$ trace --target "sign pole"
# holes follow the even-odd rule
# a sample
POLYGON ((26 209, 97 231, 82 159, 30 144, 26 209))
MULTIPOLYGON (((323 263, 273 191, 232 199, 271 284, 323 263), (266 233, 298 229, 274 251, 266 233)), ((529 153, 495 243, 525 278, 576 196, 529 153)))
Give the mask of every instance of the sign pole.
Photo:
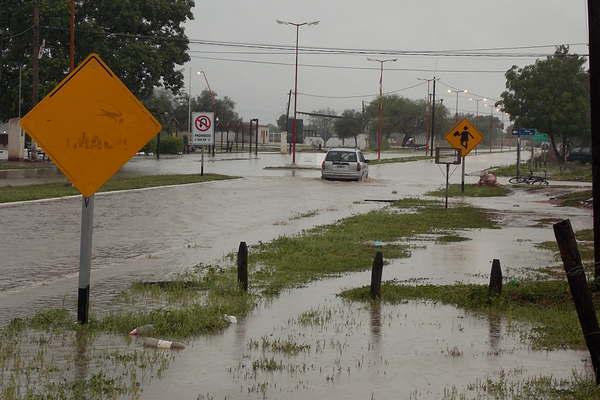
POLYGON ((204 174, 204 146, 202 146, 201 149, 201 176, 205 175, 204 174))
MULTIPOLYGON (((446 184, 445 203, 445 207, 447 210, 448 206, 449 188, 449 165, 451 164, 446 163, 446 184)), ((464 162, 463 160, 463 164, 464 166, 464 162)))
POLYGON ((80 238, 80 261, 79 278, 78 301, 78 322, 85 325, 88 321, 89 307, 90 273, 91 267, 93 224, 94 195, 88 197, 82 196, 81 240, 80 238))
POLYGON ((461 193, 464 193, 465 187, 465 156, 462 156, 462 163, 461 161, 462 167, 461 186, 461 193))
POLYGON ((517 159, 516 170, 516 174, 517 178, 520 177, 520 136, 521 135, 517 136, 517 159))

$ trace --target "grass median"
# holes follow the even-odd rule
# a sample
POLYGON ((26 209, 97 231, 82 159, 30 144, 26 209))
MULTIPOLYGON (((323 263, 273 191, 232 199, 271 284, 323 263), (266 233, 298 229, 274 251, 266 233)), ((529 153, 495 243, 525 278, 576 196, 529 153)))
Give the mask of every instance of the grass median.
MULTIPOLYGON (((205 174, 202 176, 199 174, 174 174, 170 175, 154 175, 130 177, 115 177, 105 184, 98 192, 105 192, 145 188, 173 185, 179 185, 204 182, 229 179, 234 179, 235 177, 213 174, 205 174)), ((79 194, 78 190, 69 183, 53 183, 29 185, 17 186, 0 186, 0 203, 5 203, 53 198, 70 196, 79 194)))
MULTIPOLYGON (((556 181, 573 181, 592 182, 592 171, 591 164, 585 164, 577 162, 567 162, 563 164, 553 163, 547 165, 547 169, 548 179, 556 181)), ((494 167, 489 170, 499 176, 516 176, 516 165, 508 165, 510 166, 494 167)), ((529 173, 529 168, 527 165, 523 165, 520 170, 520 174, 526 177, 529 173)), ((537 168, 534 174, 539 175, 541 170, 543 176, 544 168, 537 168)))
MULTIPOLYGON (((480 185, 474 184, 466 184, 464 193, 461 192, 461 184, 449 184, 448 197, 490 197, 507 196, 511 191, 506 187, 497 185, 495 186, 480 185)), ((425 193, 429 196, 440 197, 445 197, 445 188, 425 193)))
POLYGON ((432 157, 423 155, 418 155, 416 156, 401 157, 387 158, 383 158, 379 160, 373 159, 369 159, 369 165, 376 165, 394 163, 401 163, 418 161, 432 159, 432 157))

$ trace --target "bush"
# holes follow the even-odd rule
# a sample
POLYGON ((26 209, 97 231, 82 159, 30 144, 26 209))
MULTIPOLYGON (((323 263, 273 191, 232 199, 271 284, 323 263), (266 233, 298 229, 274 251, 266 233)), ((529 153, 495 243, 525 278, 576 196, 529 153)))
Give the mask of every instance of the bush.
MULTIPOLYGON (((160 154, 177 154, 183 151, 183 142, 181 138, 173 136, 161 136, 160 147, 160 154)), ((146 153, 156 153, 156 137, 148 142, 141 150, 146 153)))

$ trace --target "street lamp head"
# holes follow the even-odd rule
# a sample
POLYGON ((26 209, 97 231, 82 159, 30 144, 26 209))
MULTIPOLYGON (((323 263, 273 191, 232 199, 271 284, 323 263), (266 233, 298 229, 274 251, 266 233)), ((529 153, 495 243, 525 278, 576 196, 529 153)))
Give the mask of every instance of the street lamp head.
POLYGON ((468 93, 468 90, 466 89, 463 90, 464 93, 468 93))
POLYGON ((197 71, 196 74, 197 75, 199 76, 202 75, 203 72, 201 71, 197 71))
POLYGON ((448 93, 452 93, 452 90, 450 89, 447 90, 448 93))
POLYGON ((279 24, 283 24, 285 25, 290 24, 288 22, 277 19, 276 22, 279 24))
POLYGON ((308 22, 307 25, 317 25, 321 22, 318 20, 310 22, 308 22))

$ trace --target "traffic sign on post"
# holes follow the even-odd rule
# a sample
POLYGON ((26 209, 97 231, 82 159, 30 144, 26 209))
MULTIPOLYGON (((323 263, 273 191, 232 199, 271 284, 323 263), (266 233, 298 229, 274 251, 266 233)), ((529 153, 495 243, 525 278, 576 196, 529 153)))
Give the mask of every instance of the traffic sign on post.
POLYGON ((161 126, 152 115, 96 54, 91 54, 61 82, 21 120, 22 127, 44 150, 63 173, 83 195, 82 204, 79 281, 77 318, 80 323, 88 323, 93 226, 94 193, 107 181, 141 148, 161 130, 161 126))
POLYGON ((451 146, 460 151, 463 157, 469 154, 483 139, 483 135, 469 120, 465 118, 452 127, 445 135, 446 140, 451 146))
POLYGON ((213 139, 214 125, 214 112, 198 112, 196 113, 192 113, 192 145, 199 146, 212 146, 214 143, 213 139))
POLYGON ((152 115, 96 54, 91 54, 21 120, 22 127, 44 150, 61 171, 85 197, 91 196, 107 181, 160 130, 161 126, 152 115))

